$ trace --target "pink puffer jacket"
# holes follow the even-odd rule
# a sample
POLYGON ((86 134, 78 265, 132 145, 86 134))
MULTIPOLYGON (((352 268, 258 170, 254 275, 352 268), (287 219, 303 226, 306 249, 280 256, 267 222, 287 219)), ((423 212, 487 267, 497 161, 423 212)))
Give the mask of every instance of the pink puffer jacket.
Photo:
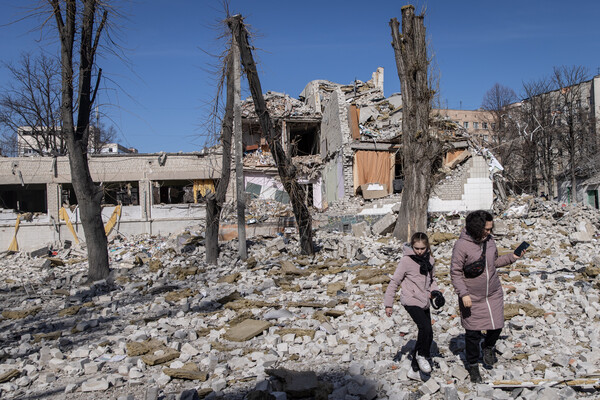
POLYGON ((486 267, 482 274, 474 278, 465 278, 462 267, 479 259, 482 253, 482 244, 474 241, 464 229, 454 246, 451 261, 451 282, 459 298, 459 303, 462 326, 468 330, 479 330, 500 329, 504 326, 503 289, 496 268, 504 266, 514 262, 517 258, 512 253, 498 257, 496 244, 493 238, 488 239, 486 250, 486 267), (472 301, 472 306, 468 308, 464 307, 461 299, 468 294, 472 301))
MULTIPOLYGON (((429 307, 430 292, 434 290, 439 290, 434 278, 435 270, 435 266, 432 271, 426 275, 421 275, 419 264, 412 260, 409 256, 415 254, 409 243, 404 243, 403 255, 391 279, 384 296, 384 307, 392 307, 395 294, 400 285, 401 289, 400 301, 402 305, 409 306, 417 306, 424 309, 429 307)), ((434 259, 430 256, 430 263, 434 265, 434 259)))

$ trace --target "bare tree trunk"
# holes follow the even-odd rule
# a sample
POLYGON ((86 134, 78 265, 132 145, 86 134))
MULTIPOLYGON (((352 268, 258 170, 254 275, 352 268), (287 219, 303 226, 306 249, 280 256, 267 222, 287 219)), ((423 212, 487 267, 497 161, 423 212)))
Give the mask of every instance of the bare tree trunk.
POLYGON ((243 144, 241 114, 241 82, 240 53, 238 41, 236 35, 232 35, 232 41, 234 92, 234 108, 233 112, 234 118, 234 134, 236 146, 235 149, 236 189, 237 218, 238 226, 238 242, 240 259, 247 260, 246 233, 246 227, 245 210, 246 208, 243 163, 243 144))
POLYGON ((575 155, 575 151, 571 151, 569 155, 570 172, 571 188, 571 203, 575 205, 578 201, 577 196, 577 180, 576 176, 575 155))
POLYGON ((226 108, 222 126, 222 143, 223 147, 222 162, 222 174, 215 188, 216 193, 209 193, 207 196, 207 215, 206 240, 205 244, 206 250, 206 259, 207 263, 215 265, 218 259, 219 253, 218 241, 221 210, 226 197, 226 193, 229 182, 231 170, 231 142, 233 125, 234 85, 233 79, 232 54, 230 52, 227 58, 226 66, 227 72, 226 108))
POLYGON ((432 186, 432 172, 434 161, 440 156, 441 144, 429 131, 429 116, 431 108, 432 92, 428 86, 427 70, 428 66, 425 29, 422 15, 416 16, 412 5, 402 7, 402 34, 399 33, 399 24, 396 18, 390 21, 392 33, 392 44, 401 85, 403 108, 403 119, 402 123, 404 187, 402 193, 401 206, 393 235, 403 241, 408 240, 415 231, 426 231, 428 202, 432 186))
POLYGON ((276 134, 263 96, 260 82, 248 39, 248 33, 243 23, 241 15, 237 15, 230 18, 228 22, 233 34, 237 37, 240 48, 241 58, 246 73, 256 112, 259 118, 261 128, 265 136, 273 157, 277 165, 278 171, 283 185, 290 198, 295 216, 299 229, 302 254, 314 254, 314 246, 312 236, 312 219, 307 206, 304 202, 304 191, 301 185, 296 181, 296 168, 286 154, 276 134))
POLYGON ((81 213, 88 254, 88 281, 90 282, 106 278, 110 273, 106 238, 101 213, 102 190, 93 182, 89 169, 87 155, 89 125, 93 96, 91 87, 92 69, 100 35, 107 18, 107 12, 103 12, 103 18, 97 26, 94 34, 94 29, 97 0, 83 0, 83 10, 81 24, 81 35, 79 69, 78 105, 74 108, 73 71, 73 52, 77 17, 75 0, 66 0, 64 21, 62 16, 61 3, 57 0, 48 0, 53 9, 61 42, 62 92, 61 115, 68 151, 73 185, 81 213), (77 109, 77 124, 74 123, 74 109, 77 109))

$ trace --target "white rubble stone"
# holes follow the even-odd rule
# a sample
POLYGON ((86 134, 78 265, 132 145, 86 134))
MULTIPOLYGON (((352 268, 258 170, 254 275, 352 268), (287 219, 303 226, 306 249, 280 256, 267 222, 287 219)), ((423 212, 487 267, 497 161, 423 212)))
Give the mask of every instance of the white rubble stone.
POLYGON ((170 382, 172 378, 169 376, 161 372, 158 376, 154 376, 153 378, 155 383, 160 387, 164 387, 170 382))
POLYGON ((363 374, 365 370, 364 366, 360 363, 356 362, 353 363, 352 362, 348 368, 348 373, 352 376, 362 375, 363 374))
POLYGON ((138 379, 143 377, 144 375, 145 374, 136 367, 133 367, 129 372, 128 376, 132 379, 138 379))
POLYGON ((226 388, 227 386, 226 380, 221 378, 221 379, 214 380, 211 385, 211 387, 215 392, 219 392, 226 388))
POLYGON ((327 345, 332 348, 338 346, 338 342, 336 336, 334 335, 327 335, 327 345))
POLYGON ((181 352, 184 353, 192 355, 190 356, 195 356, 199 354, 199 351, 194 347, 188 343, 184 343, 181 348, 181 352))
POLYGON ((82 393, 83 392, 104 391, 108 389, 109 385, 108 380, 104 379, 89 379, 91 380, 84 381, 81 386, 82 393))
POLYGON ((86 358, 89 356, 90 352, 90 350, 85 348, 77 348, 79 349, 75 349, 70 355, 71 358, 86 358))
POLYGON ((64 393, 73 393, 77 390, 78 386, 79 385, 72 383, 68 383, 65 388, 64 393))
POLYGON ((126 376, 128 375, 131 368, 132 367, 131 364, 126 363, 126 364, 119 365, 118 369, 118 373, 124 376, 126 376))
POLYGON ((431 395, 435 393, 440 389, 440 385, 437 383, 435 379, 430 379, 418 388, 423 393, 427 395, 431 395))

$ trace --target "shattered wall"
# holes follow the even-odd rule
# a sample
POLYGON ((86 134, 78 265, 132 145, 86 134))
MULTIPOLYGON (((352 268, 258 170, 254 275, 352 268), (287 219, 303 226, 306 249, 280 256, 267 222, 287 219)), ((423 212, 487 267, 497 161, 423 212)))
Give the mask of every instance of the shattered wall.
POLYGON ((324 195, 328 202, 336 201, 344 197, 353 195, 353 191, 354 181, 352 169, 353 161, 353 152, 348 145, 352 142, 350 126, 348 117, 349 109, 342 92, 338 86, 332 93, 325 106, 321 128, 321 157, 327 161, 323 176, 324 182, 324 186, 327 192, 324 195))
POLYGON ((343 114, 346 110, 346 105, 343 100, 343 95, 340 90, 336 88, 327 103, 324 110, 321 125, 321 157, 325 159, 332 154, 340 150, 341 146, 350 140, 343 133, 349 133, 349 126, 346 119, 347 132, 344 132, 343 125, 344 125, 343 114))
MULTIPOLYGON (((289 197, 283 186, 275 172, 268 174, 266 172, 248 171, 244 175, 245 185, 245 191, 253 198, 267 200, 273 200, 281 202, 285 204, 289 204, 289 197)), ((297 182, 302 185, 310 186, 311 189, 305 188, 305 192, 310 192, 312 196, 312 201, 308 203, 317 209, 321 209, 323 205, 322 194, 322 182, 320 178, 309 179, 300 177, 297 182)))
POLYGON ((344 188, 344 181, 345 183, 344 175, 343 154, 339 152, 336 157, 332 158, 324 165, 323 172, 323 179, 324 183, 323 190, 323 195, 327 205, 336 201, 344 198, 345 191, 344 188))
POLYGON ((454 170, 454 173, 435 187, 429 201, 428 208, 430 212, 450 212, 471 211, 480 209, 491 210, 493 203, 493 183, 490 177, 489 167, 484 157, 480 156, 473 156, 467 160, 464 164, 454 170))
MULTIPOLYGON (((109 188, 116 183, 130 184, 133 189, 132 194, 136 194, 135 206, 124 207, 120 222, 120 231, 130 234, 169 232, 180 230, 195 220, 205 220, 204 205, 185 204, 180 207, 153 203, 153 183, 160 182, 168 186, 183 185, 183 181, 191 184, 196 180, 217 178, 221 171, 220 164, 221 155, 216 153, 207 155, 195 153, 181 154, 163 154, 98 155, 89 157, 89 164, 92 177, 95 182, 101 182, 109 188)), ((8 198, 12 189, 34 187, 44 189, 45 212, 35 214, 31 221, 22 221, 18 233, 19 247, 23 249, 32 248, 64 238, 71 239, 71 234, 59 219, 59 210, 64 203, 63 189, 72 187, 68 157, 18 157, 16 158, 0 158, 0 192, 4 192, 8 198)), ((8 213, 1 212, 3 216, 8 216, 0 221, 0 247, 4 242, 8 246, 14 235, 16 214, 11 207, 8 213)), ((79 235, 83 238, 78 211, 74 208, 72 221, 79 235)), ((112 212, 109 207, 105 207, 102 214, 105 223, 112 212)), ((74 207, 71 196, 67 196, 70 205, 74 207)), ((118 191, 111 189, 114 195, 120 195, 118 191)))

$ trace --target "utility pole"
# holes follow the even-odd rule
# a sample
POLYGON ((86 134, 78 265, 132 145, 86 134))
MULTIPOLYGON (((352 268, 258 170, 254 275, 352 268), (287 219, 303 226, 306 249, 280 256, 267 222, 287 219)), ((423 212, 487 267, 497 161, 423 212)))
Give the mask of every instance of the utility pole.
POLYGON ((242 136, 241 107, 240 54, 239 46, 236 34, 232 34, 232 48, 234 75, 234 125, 235 157, 236 179, 237 215, 238 229, 239 253, 241 260, 246 260, 247 258, 245 219, 245 191, 243 167, 243 145, 242 136))

